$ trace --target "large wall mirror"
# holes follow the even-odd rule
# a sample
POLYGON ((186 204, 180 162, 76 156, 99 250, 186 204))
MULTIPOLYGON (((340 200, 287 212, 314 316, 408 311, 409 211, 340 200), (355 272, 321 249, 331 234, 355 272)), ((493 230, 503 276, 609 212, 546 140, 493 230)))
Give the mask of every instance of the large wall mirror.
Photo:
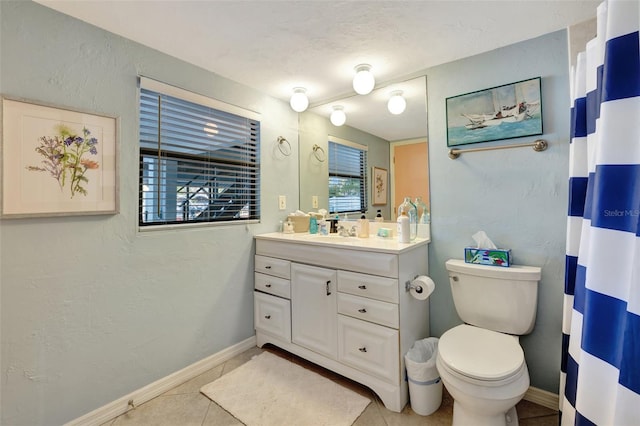
POLYGON ((373 218, 377 210, 381 210, 385 219, 395 219, 395 209, 402 201, 404 196, 421 197, 429 205, 427 118, 427 96, 426 75, 388 84, 378 88, 366 96, 355 95, 316 106, 299 115, 299 172, 300 188, 299 201, 300 209, 307 212, 324 208, 329 210, 328 179, 329 173, 328 142, 332 137, 367 146, 368 166, 367 174, 368 217, 373 218), (373 167, 387 173, 386 203, 382 203, 379 196, 375 201, 372 191, 373 167), (405 111, 398 115, 391 114, 386 107, 392 92, 401 90, 407 104, 405 111), (342 106, 348 119, 342 127, 331 124, 329 117, 335 105, 342 106), (396 164, 390 159, 396 157, 396 164))

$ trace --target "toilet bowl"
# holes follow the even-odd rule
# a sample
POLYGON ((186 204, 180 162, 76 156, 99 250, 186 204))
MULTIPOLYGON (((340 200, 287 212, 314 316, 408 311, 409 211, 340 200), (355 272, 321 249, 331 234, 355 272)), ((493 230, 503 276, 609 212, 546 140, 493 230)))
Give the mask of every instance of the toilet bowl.
POLYGON ((518 425, 517 414, 514 407, 523 397, 529 386, 529 376, 523 353, 516 337, 468 325, 460 325, 444 333, 439 340, 439 347, 436 365, 444 385, 454 400, 453 425, 495 426, 518 425))
POLYGON ((436 365, 444 385, 454 400, 453 425, 494 426, 514 426, 519 424, 515 406, 524 396, 530 384, 528 370, 518 336, 530 333, 534 327, 537 302, 537 289, 542 269, 535 267, 514 265, 508 268, 470 264, 454 259, 446 262, 455 307, 458 314, 465 323, 446 331, 439 339, 436 365))

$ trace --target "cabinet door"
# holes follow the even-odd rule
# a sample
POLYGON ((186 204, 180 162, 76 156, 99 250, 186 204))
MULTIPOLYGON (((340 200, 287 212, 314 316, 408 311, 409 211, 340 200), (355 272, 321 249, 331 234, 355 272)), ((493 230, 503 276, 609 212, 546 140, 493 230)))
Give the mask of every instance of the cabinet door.
POLYGON ((292 263, 291 270, 292 342, 333 359, 337 359, 337 275, 335 270, 292 263))

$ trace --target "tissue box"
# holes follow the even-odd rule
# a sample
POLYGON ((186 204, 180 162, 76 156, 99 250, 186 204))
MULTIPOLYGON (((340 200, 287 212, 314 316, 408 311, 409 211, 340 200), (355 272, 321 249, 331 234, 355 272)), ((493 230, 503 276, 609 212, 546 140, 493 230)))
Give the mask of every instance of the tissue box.
POLYGON ((469 247, 465 247, 465 262, 467 263, 497 266, 508 267, 512 265, 511 250, 509 249, 481 249, 469 247))
POLYGON ((308 232, 310 224, 310 216, 303 216, 289 215, 288 218, 293 223, 294 231, 295 233, 308 232))

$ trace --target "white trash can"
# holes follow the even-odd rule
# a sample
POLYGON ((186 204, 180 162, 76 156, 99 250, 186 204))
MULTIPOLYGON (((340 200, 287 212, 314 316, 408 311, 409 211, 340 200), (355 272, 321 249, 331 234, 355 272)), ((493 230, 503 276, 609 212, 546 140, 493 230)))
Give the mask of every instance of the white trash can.
POLYGON ((405 355, 405 361, 408 383, 410 404, 413 411, 418 414, 424 416, 429 415, 436 411, 440 406, 442 401, 442 389, 443 385, 436 367, 437 348, 438 344, 438 338, 431 337, 414 342, 411 348, 405 355))

